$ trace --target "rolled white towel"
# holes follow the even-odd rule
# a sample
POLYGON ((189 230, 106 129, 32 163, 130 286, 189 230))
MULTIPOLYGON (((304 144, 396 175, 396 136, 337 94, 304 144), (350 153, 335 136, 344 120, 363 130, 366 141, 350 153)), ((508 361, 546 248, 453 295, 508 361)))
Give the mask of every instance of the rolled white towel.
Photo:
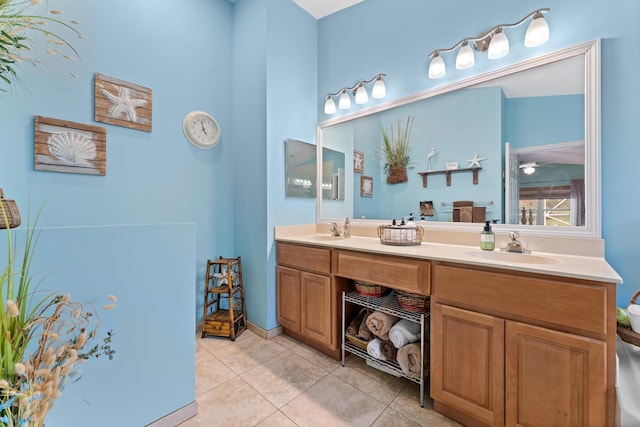
POLYGON ((367 353, 373 357, 377 359, 385 361, 386 360, 387 360, 383 353, 382 348, 382 342, 380 339, 376 338, 372 340, 367 344, 367 353))
POLYGON ((398 349, 406 345, 420 340, 420 324, 404 319, 402 319, 393 325, 389 331, 389 339, 393 344, 398 349))

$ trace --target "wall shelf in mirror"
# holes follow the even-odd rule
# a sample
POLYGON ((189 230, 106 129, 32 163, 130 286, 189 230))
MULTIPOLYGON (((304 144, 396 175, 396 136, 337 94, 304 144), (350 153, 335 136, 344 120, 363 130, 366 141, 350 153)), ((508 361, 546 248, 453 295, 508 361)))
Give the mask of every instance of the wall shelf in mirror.
POLYGON ((422 172, 417 173, 422 176, 423 186, 425 189, 428 185, 427 177, 431 174, 446 174, 446 185, 451 187, 451 173, 460 172, 467 172, 471 171, 473 175, 472 181, 474 185, 478 185, 478 172, 482 167, 475 167, 471 168, 461 168, 457 169, 437 170, 428 171, 422 172))

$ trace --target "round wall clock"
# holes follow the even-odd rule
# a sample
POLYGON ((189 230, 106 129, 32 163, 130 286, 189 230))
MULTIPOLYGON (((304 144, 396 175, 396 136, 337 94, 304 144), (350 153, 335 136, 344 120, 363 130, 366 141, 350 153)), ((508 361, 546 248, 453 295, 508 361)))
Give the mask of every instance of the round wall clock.
POLYGON ((183 118, 183 131, 185 136, 191 144, 199 148, 206 149, 210 149, 217 145, 220 137, 220 130, 218 124, 214 118, 206 112, 200 111, 191 111, 183 118))

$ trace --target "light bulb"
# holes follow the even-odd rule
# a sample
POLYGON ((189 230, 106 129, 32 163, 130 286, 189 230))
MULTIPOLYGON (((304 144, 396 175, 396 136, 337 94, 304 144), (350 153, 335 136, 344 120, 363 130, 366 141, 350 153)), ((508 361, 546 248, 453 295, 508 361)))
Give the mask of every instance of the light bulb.
POLYGON ((430 79, 437 79, 445 75, 446 71, 445 65, 443 60, 439 54, 440 53, 436 53, 433 57, 430 64, 428 74, 430 79))
POLYGON ((330 114, 334 114, 336 111, 336 105, 331 96, 327 96, 324 107, 324 113, 328 115, 330 114))
POLYGON ((456 68, 459 70, 464 70, 469 68, 474 65, 474 54, 472 49, 466 41, 460 49, 456 58, 456 68))
POLYGON ((525 47, 535 47, 543 44, 549 40, 549 27, 546 21, 541 13, 538 12, 534 15, 533 19, 529 25, 525 37, 525 47))
POLYGON ((355 100, 356 104, 364 104, 368 102, 368 95, 365 87, 363 83, 360 83, 360 84, 357 89, 355 95, 355 100))
POLYGON ((385 97, 386 95, 386 87, 382 78, 383 77, 378 77, 376 80, 372 89, 372 97, 376 99, 380 99, 385 97))
POLYGON ((534 173, 535 172, 535 168, 533 166, 529 165, 523 169, 523 172, 528 175, 530 175, 534 173))
POLYGON ((338 106, 341 109, 347 109, 351 108, 351 100, 349 96, 349 95, 345 89, 343 89, 340 96, 338 106))
POLYGON ((499 28, 496 33, 492 37, 489 45, 488 52, 488 59, 496 59, 501 58, 505 56, 509 53, 509 42, 507 38, 505 33, 499 28))

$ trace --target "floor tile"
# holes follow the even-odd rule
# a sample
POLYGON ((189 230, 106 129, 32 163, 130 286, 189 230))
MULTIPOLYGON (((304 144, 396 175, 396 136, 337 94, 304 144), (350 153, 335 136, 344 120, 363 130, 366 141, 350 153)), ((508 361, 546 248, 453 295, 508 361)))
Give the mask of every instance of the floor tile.
POLYGON ((242 339, 238 339, 230 345, 217 345, 213 353, 216 357, 229 368, 239 375, 284 352, 285 348, 269 340, 265 340, 249 331, 245 331, 241 336, 242 339))
POLYGON ((419 406, 419 385, 404 378, 396 377, 367 365, 363 359, 350 354, 343 367, 341 363, 294 339, 283 335, 266 340, 247 329, 234 342, 227 338, 196 335, 196 398, 199 414, 179 427, 255 426, 260 427, 350 426, 397 427, 460 427, 458 424, 435 412, 427 389, 425 389, 425 409, 419 406))
POLYGON ((295 339, 283 334, 281 334, 271 339, 271 341, 282 346, 287 349, 291 349, 301 344, 296 340, 295 339))
POLYGON ((296 427, 296 424, 279 411, 277 411, 261 422, 255 427, 296 427))
POLYGON ((266 419, 275 412, 276 408, 239 377, 235 378, 214 389, 196 397, 198 408, 198 415, 179 426, 182 427, 203 427, 232 426, 236 427, 253 426, 266 419))
POLYGON ((201 345, 196 345, 196 397, 206 392, 235 377, 237 375, 222 363, 201 345))
POLYGON ((419 385, 415 383, 410 382, 389 406, 391 408, 402 414, 407 418, 412 420, 422 426, 427 427, 460 427, 459 424, 434 411, 433 406, 433 400, 429 398, 428 390, 425 388, 425 404, 424 408, 419 405, 419 385))
POLYGON ((295 347, 291 350, 300 355, 306 359, 310 361, 320 368, 328 372, 331 372, 341 366, 341 362, 334 359, 306 345, 302 344, 295 347))
POLYGON ((297 396, 329 373, 317 367, 310 361, 295 353, 288 351, 277 356, 241 375, 244 380, 269 401, 278 408, 297 396))
POLYGON ((406 386, 409 380, 401 377, 396 377, 369 366, 365 362, 362 358, 354 356, 346 357, 345 367, 341 367, 333 371, 332 374, 373 397, 386 405, 390 404, 406 386))
POLYGON ((420 425, 412 420, 404 416, 400 413, 393 409, 387 408, 378 418, 372 425, 372 427, 420 427, 420 425))
POLYGON ((357 389, 332 375, 328 375, 306 391, 281 408, 283 413, 299 426, 303 427, 310 426, 352 426, 359 427, 370 426, 385 410, 386 406, 357 389))

